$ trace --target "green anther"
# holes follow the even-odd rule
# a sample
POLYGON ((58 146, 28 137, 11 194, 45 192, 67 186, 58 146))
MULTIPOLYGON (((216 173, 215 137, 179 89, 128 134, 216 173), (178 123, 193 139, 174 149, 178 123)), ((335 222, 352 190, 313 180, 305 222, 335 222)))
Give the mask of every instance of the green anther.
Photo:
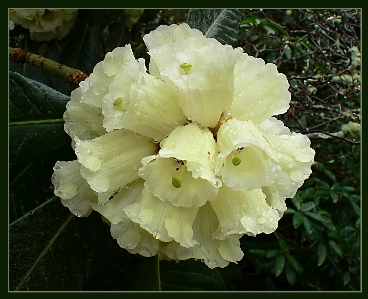
POLYGON ((122 97, 120 97, 116 99, 113 103, 114 106, 117 106, 122 103, 122 97))
POLYGON ((180 188, 181 186, 181 180, 179 178, 175 177, 173 177, 172 180, 172 185, 177 188, 180 188))
POLYGON ((237 166, 241 164, 241 158, 239 157, 234 157, 232 160, 232 164, 235 166, 237 166))
POLYGON ((190 63, 183 63, 180 65, 180 69, 181 67, 184 71, 186 75, 190 73, 189 72, 192 66, 190 63))

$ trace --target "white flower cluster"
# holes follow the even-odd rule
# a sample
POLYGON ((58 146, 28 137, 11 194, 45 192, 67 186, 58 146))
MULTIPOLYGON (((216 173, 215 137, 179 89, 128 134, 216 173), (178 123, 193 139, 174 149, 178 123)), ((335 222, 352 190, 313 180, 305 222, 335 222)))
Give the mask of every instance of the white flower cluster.
POLYGON ((286 208, 285 199, 294 196, 297 190, 310 175, 315 152, 310 147, 310 140, 302 134, 293 133, 272 115, 284 113, 289 107, 290 95, 286 77, 278 72, 275 65, 247 55, 241 49, 221 44, 214 39, 204 37, 200 31, 183 24, 159 27, 144 37, 150 55, 149 74, 143 59, 135 60, 130 45, 109 52, 103 61, 96 65, 92 74, 73 91, 64 116, 66 131, 72 138, 77 160, 68 162, 57 162, 52 180, 55 187, 55 193, 76 216, 88 216, 93 208, 111 223, 111 233, 121 247, 147 257, 158 254, 161 259, 180 260, 192 258, 204 261, 209 268, 224 267, 231 262, 238 262, 243 256, 239 239, 245 234, 250 236, 274 232, 286 208))
POLYGON ((61 39, 67 35, 70 30, 74 25, 77 18, 78 10, 74 9, 10 9, 9 12, 10 19, 16 24, 18 24, 25 28, 29 29, 30 33, 30 38, 37 41, 47 41, 56 38, 61 39))

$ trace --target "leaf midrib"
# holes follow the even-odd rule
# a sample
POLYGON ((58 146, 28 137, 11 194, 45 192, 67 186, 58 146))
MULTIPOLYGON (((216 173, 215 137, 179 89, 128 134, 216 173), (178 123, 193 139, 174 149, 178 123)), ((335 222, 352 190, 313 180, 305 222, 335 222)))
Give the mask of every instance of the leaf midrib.
POLYGON ((62 119, 46 119, 44 120, 33 120, 27 121, 11 122, 10 121, 9 126, 19 126, 23 125, 38 124, 44 124, 57 123, 61 123, 65 121, 62 119))
POLYGON ((40 262, 51 246, 62 232, 73 218, 75 217, 72 213, 66 220, 59 228, 54 235, 46 245, 44 249, 40 254, 39 256, 30 268, 22 279, 18 286, 15 289, 15 291, 18 291, 30 275, 39 262, 40 262))

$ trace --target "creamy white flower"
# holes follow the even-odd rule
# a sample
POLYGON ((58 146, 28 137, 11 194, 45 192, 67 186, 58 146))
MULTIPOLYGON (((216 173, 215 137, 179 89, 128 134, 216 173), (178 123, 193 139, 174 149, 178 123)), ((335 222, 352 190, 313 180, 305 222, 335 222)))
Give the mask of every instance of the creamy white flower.
POLYGON ((224 185, 221 188, 217 197, 213 200, 210 203, 218 218, 219 222, 219 228, 215 233, 215 238, 221 240, 233 234, 246 234, 250 236, 254 236, 261 233, 271 233, 276 230, 280 217, 278 212, 269 205, 266 201, 266 197, 261 189, 255 189, 251 191, 234 190, 224 185))
POLYGON ((92 208, 109 223, 112 235, 123 249, 149 257, 158 254, 160 258, 178 260, 193 258, 203 260, 209 268, 225 267, 231 262, 238 262, 243 256, 239 241, 242 235, 254 236, 275 231, 286 208, 285 198, 292 197, 310 174, 314 156, 308 137, 290 131, 284 124, 271 116, 285 112, 289 106, 290 96, 286 77, 278 73, 275 65, 264 63, 261 59, 250 57, 241 50, 222 45, 215 40, 204 37, 200 31, 182 24, 159 27, 144 37, 151 59, 148 73, 143 59, 135 60, 130 45, 118 48, 106 55, 105 59, 96 65, 93 72, 72 94, 65 113, 65 130, 71 137, 78 161, 56 163, 53 181, 56 192, 75 214, 88 214, 92 208))
MULTIPOLYGON (((162 81, 146 73, 144 61, 140 60, 139 62, 133 61, 124 68, 109 86, 109 92, 103 99, 104 127, 109 131, 116 129, 125 128, 160 141, 179 125, 183 125, 186 121, 185 117, 180 108, 176 88, 170 88, 162 81)), ((126 47, 131 51, 129 46, 126 47)))
POLYGON ((226 267, 231 262, 236 262, 242 259, 243 253, 240 247, 239 238, 242 236, 233 234, 222 240, 214 239, 213 235, 218 227, 219 223, 215 214, 210 204, 208 202, 205 206, 200 207, 193 225, 194 237, 199 242, 191 248, 186 248, 175 242, 170 242, 166 247, 162 247, 159 253, 162 258, 177 260, 183 260, 193 258, 202 260, 210 268, 221 267, 226 267))
POLYGON ((176 128, 170 135, 161 142, 160 146, 161 148, 158 154, 142 160, 143 166, 139 171, 139 175, 144 179, 146 188, 156 196, 162 200, 170 202, 172 205, 186 207, 194 206, 198 207, 204 205, 207 201, 212 199, 216 196, 218 189, 221 185, 221 181, 215 177, 214 170, 214 164, 217 153, 217 146, 212 134, 208 129, 203 130, 194 124, 189 124, 185 126, 176 128))
POLYGON ((78 12, 76 9, 10 9, 9 12, 10 19, 16 24, 18 24, 25 28, 29 29, 31 39, 39 41, 47 41, 56 38, 61 39, 66 36, 75 23, 78 12))
POLYGON ((281 169, 277 163, 276 154, 268 141, 264 137, 259 129, 250 121, 241 121, 234 119, 230 119, 221 126, 217 134, 217 142, 219 147, 220 153, 217 158, 216 167, 216 174, 221 175, 223 180, 231 188, 241 190, 251 190, 260 188, 263 186, 267 186, 273 183, 281 169))
POLYGON ((138 199, 138 203, 132 204, 124 208, 124 212, 128 215, 131 220, 139 224, 144 229, 150 233, 156 238, 164 242, 169 242, 173 240, 179 243, 184 247, 192 247, 196 242, 193 238, 193 234, 192 225, 198 210, 197 207, 184 208, 182 207, 176 207, 166 202, 161 201, 146 189, 144 187, 138 199))

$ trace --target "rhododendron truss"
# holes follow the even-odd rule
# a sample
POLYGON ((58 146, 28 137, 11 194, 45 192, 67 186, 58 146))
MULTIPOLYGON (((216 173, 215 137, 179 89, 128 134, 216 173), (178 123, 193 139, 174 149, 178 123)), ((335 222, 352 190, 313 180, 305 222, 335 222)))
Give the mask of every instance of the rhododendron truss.
POLYGON ((243 256, 239 239, 245 234, 249 236, 274 232, 286 208, 285 199, 292 197, 310 174, 315 152, 310 147, 310 140, 302 134, 293 133, 273 116, 287 112, 290 100, 289 85, 286 77, 278 72, 276 66, 245 54, 241 49, 222 44, 185 24, 159 27, 143 37, 150 54, 149 71, 143 59, 136 60, 129 45, 114 50, 106 55, 105 59, 96 65, 92 74, 73 91, 64 116, 66 131, 70 136, 78 160, 56 163, 52 180, 55 187, 55 193, 76 216, 87 216, 94 210, 101 214, 111 224, 111 234, 122 248, 147 257, 158 255, 160 259, 183 260, 192 258, 202 260, 210 268, 227 266, 231 262, 238 262, 243 256))

